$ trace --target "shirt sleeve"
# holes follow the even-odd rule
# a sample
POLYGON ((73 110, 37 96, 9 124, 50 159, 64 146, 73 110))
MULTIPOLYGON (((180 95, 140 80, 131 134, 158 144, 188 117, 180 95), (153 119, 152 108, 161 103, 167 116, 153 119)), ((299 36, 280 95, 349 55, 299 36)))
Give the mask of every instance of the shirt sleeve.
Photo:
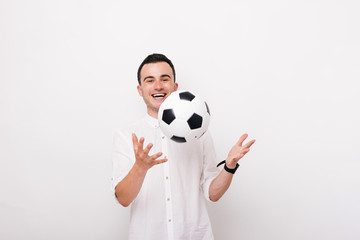
POLYGON ((128 173, 132 167, 134 162, 133 157, 134 154, 133 151, 131 139, 131 135, 127 134, 121 131, 116 132, 114 137, 113 154, 112 159, 113 163, 112 178, 112 190, 115 195, 115 189, 117 185, 128 173))
POLYGON ((201 178, 201 187, 205 197, 208 201, 212 201, 210 199, 209 192, 210 184, 219 173, 220 169, 216 167, 217 163, 217 159, 215 150, 212 138, 208 130, 203 136, 203 168, 203 172, 201 178))

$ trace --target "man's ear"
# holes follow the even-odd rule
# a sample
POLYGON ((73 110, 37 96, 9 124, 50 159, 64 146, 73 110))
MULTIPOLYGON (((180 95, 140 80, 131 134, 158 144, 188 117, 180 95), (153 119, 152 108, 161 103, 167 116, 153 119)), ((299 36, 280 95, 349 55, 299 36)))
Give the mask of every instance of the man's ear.
POLYGON ((177 91, 178 87, 178 83, 176 81, 174 88, 175 91, 177 91))
POLYGON ((138 85, 137 88, 139 95, 142 96, 142 90, 140 85, 138 85))

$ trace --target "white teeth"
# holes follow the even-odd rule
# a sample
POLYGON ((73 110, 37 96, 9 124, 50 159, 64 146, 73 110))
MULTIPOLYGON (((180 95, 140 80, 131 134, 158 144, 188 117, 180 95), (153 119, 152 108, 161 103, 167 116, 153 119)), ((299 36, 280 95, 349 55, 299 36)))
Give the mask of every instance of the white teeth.
POLYGON ((153 94, 152 96, 157 98, 160 97, 164 97, 166 95, 164 94, 153 94))

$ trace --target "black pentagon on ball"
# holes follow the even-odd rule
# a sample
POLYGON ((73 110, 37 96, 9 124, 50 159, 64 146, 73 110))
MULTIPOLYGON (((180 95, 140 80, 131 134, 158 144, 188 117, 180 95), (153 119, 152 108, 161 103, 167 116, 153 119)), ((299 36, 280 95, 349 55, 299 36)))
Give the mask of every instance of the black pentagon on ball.
POLYGON ((209 115, 211 115, 210 112, 209 108, 206 102, 205 101, 206 108, 209 115))
POLYGON ((190 101, 192 101, 195 97, 193 94, 187 91, 185 92, 179 93, 180 99, 190 101))
POLYGON ((165 109, 163 112, 162 119, 165 123, 170 124, 174 121, 176 117, 175 116, 173 109, 165 109))
POLYGON ((174 136, 171 137, 171 141, 172 140, 176 142, 181 143, 186 142, 186 139, 183 137, 179 137, 174 135, 174 136))
POLYGON ((199 114, 194 113, 187 121, 190 128, 191 129, 193 130, 194 129, 200 128, 202 126, 202 122, 203 120, 202 116, 198 115, 199 114))

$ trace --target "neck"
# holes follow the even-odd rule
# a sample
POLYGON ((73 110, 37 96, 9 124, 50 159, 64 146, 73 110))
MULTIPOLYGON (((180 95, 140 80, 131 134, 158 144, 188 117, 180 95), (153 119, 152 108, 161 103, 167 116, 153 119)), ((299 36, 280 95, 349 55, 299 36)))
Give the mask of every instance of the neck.
POLYGON ((158 119, 158 112, 150 111, 148 110, 147 112, 149 116, 154 117, 152 118, 158 119))

